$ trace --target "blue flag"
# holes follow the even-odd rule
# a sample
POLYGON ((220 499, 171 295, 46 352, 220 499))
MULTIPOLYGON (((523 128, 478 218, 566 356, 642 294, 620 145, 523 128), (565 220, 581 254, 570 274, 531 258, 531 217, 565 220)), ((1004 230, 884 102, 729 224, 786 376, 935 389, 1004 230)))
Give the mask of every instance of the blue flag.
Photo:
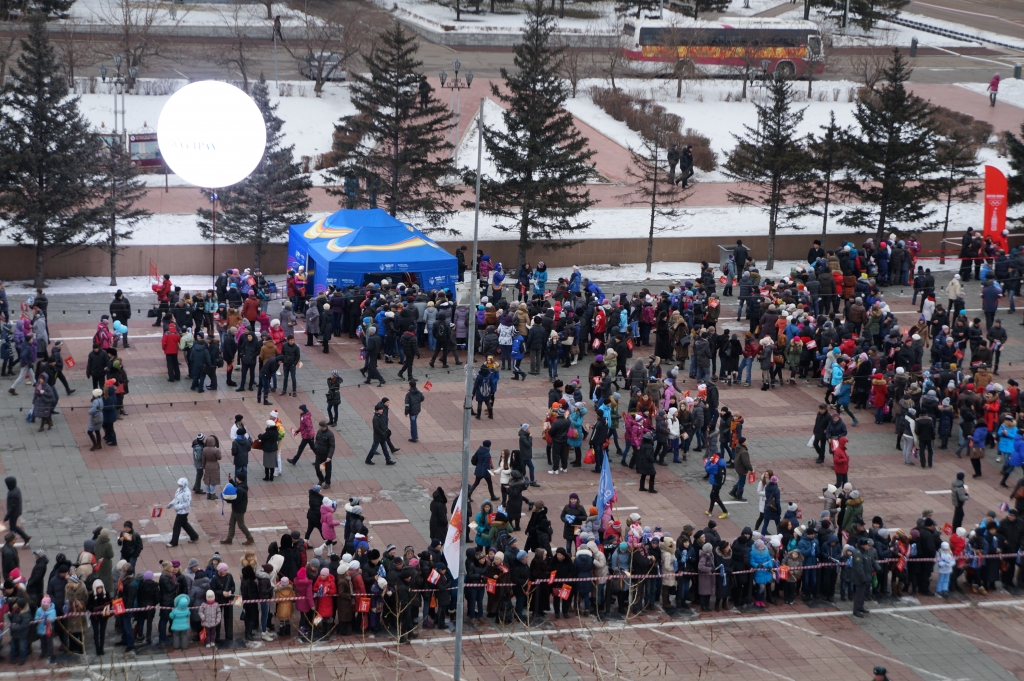
POLYGON ((607 454, 603 452, 602 459, 602 467, 598 490, 595 503, 601 518, 600 525, 602 532, 611 521, 611 513, 612 505, 617 497, 615 491, 611 473, 611 466, 607 454))

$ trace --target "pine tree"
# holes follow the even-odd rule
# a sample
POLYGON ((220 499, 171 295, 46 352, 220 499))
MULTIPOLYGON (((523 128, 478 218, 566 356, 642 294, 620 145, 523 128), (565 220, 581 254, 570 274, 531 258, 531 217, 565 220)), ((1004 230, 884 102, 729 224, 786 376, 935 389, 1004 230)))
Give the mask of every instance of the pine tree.
MULTIPOLYGON (((1021 125, 1021 138, 1016 137, 1012 132, 1006 131, 1004 137, 1007 149, 1007 155, 1011 171, 1008 177, 1008 187, 1007 206, 1013 206, 1024 202, 1024 124, 1021 125)), ((1024 223, 1024 217, 1008 218, 1008 220, 1019 224, 1024 223)))
POLYGON ((767 269, 773 269, 775 238, 778 227, 799 214, 800 210, 796 200, 800 185, 808 180, 809 164, 806 152, 797 135, 797 129, 803 118, 805 110, 793 110, 793 93, 790 81, 783 78, 776 78, 768 82, 767 102, 755 104, 758 118, 757 128, 744 125, 744 135, 733 135, 737 143, 722 169, 730 178, 750 186, 750 190, 728 191, 728 197, 731 202, 743 205, 761 205, 769 217, 767 260, 767 269))
POLYGON ((7 221, 15 242, 35 247, 35 287, 44 286, 47 250, 52 247, 64 250, 83 244, 93 236, 101 224, 102 185, 97 170, 101 143, 79 111, 78 98, 70 96, 67 79, 63 76, 49 40, 44 17, 35 13, 31 18, 27 37, 21 40, 21 52, 12 73, 14 83, 4 92, 0 106, 0 213, 7 221))
POLYGON ((844 191, 860 205, 848 209, 839 222, 859 228, 875 228, 877 244, 884 238, 884 230, 889 223, 913 224, 915 229, 928 228, 922 223, 935 212, 928 204, 938 196, 936 174, 941 170, 936 160, 936 135, 929 104, 906 90, 905 84, 913 71, 897 48, 884 70, 881 84, 857 102, 855 116, 859 130, 843 137, 850 162, 848 177, 841 183, 844 191))
POLYGON ((864 30, 870 32, 877 21, 897 16, 902 8, 909 4, 910 0, 851 0, 849 7, 851 13, 855 16, 853 22, 864 30))
MULTIPOLYGON (((420 89, 426 82, 421 73, 423 62, 417 59, 419 46, 417 38, 396 21, 381 35, 379 45, 364 58, 368 73, 354 75, 351 91, 352 102, 359 113, 339 128, 335 150, 341 163, 328 172, 340 186, 350 171, 361 180, 372 200, 379 195, 391 216, 424 219, 430 226, 426 231, 437 230, 454 212, 453 201, 458 192, 454 161, 450 158, 453 145, 446 139, 452 124, 448 107, 440 102, 429 88, 420 89)), ((344 187, 328 190, 332 195, 345 196, 344 187)))
MULTIPOLYGON (((285 236, 290 225, 308 221, 307 210, 311 201, 307 193, 311 186, 311 179, 301 173, 301 167, 294 159, 294 145, 283 147, 282 120, 276 115, 277 105, 271 103, 266 81, 262 73, 259 80, 252 88, 252 97, 263 116, 266 126, 266 147, 261 161, 247 178, 235 185, 217 190, 220 207, 217 217, 217 235, 232 243, 244 243, 253 245, 254 268, 260 268, 266 245, 285 236)), ((212 235, 212 210, 200 208, 198 225, 203 238, 210 239, 212 235)), ((213 192, 202 190, 209 199, 213 192)))
POLYGON ((837 195, 837 181, 846 164, 842 142, 844 131, 835 121, 834 110, 830 115, 829 124, 820 128, 822 132, 820 136, 809 135, 806 144, 810 174, 807 181, 798 187, 799 201, 802 213, 822 217, 822 237, 826 237, 829 218, 841 216, 844 210, 835 208, 837 195))
POLYGON ((117 256, 123 248, 122 242, 131 238, 134 228, 139 221, 151 216, 150 211, 134 206, 146 193, 145 185, 139 177, 139 170, 132 165, 130 156, 122 145, 116 143, 107 146, 101 162, 102 177, 101 181, 106 191, 101 219, 105 223, 101 239, 93 245, 110 255, 110 286, 117 286, 117 256))
POLYGON ((667 227, 657 225, 659 220, 673 222, 680 217, 681 211, 678 206, 693 193, 693 189, 682 189, 670 176, 667 151, 678 135, 680 120, 678 116, 665 112, 662 107, 656 107, 654 122, 641 137, 640 147, 628 146, 632 162, 626 167, 627 175, 636 180, 633 191, 625 196, 629 205, 642 205, 650 208, 646 261, 646 272, 650 273, 652 269, 654 238, 656 232, 664 231, 667 227))
MULTIPOLYGON (((517 220, 513 226, 497 224, 499 230, 519 232, 517 266, 526 262, 526 252, 540 241, 545 248, 567 247, 575 242, 555 240, 585 229, 591 224, 577 217, 594 204, 585 185, 595 172, 591 159, 594 153, 575 126, 571 115, 562 107, 568 96, 567 83, 557 75, 562 52, 551 45, 554 20, 544 12, 543 0, 533 0, 529 7, 523 41, 514 48, 515 74, 501 69, 507 93, 492 84, 492 95, 507 106, 502 115, 506 131, 484 126, 484 144, 497 169, 497 177, 481 177, 481 209, 488 214, 517 220)), ((466 184, 475 184, 474 171, 466 174, 466 184)), ((464 205, 472 208, 473 202, 467 201, 464 205)))

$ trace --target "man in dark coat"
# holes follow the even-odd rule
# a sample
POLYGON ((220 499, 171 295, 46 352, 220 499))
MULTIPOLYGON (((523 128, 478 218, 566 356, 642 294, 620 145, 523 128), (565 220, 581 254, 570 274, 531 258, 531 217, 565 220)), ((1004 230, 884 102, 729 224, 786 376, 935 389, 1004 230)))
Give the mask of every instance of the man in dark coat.
POLYGON ((319 428, 314 438, 313 449, 315 455, 314 466, 319 481, 323 488, 330 489, 331 483, 332 462, 335 449, 335 436, 329 428, 329 423, 322 419, 318 424, 319 428))
POLYGON ((377 365, 383 342, 383 337, 376 333, 375 327, 371 327, 366 342, 366 365, 363 372, 366 377, 364 384, 370 384, 372 380, 376 379, 379 387, 386 383, 379 371, 377 365))
POLYGON ((448 519, 447 512, 447 498, 444 491, 441 487, 437 487, 433 493, 430 508, 429 531, 431 540, 438 540, 443 542, 447 536, 448 519))
POLYGON ((382 450, 386 460, 386 465, 394 465, 395 461, 391 457, 387 442, 390 434, 387 425, 386 418, 384 415, 384 407, 382 403, 378 403, 374 409, 375 412, 372 420, 373 436, 373 444, 364 462, 369 465, 375 465, 372 459, 376 454, 379 446, 382 450))
MULTIPOLYGON (((129 299, 123 293, 120 289, 116 291, 114 299, 110 304, 109 309, 110 315, 113 321, 121 322, 127 328, 129 320, 131 317, 131 307, 129 299)), ((122 333, 122 338, 124 342, 124 348, 129 349, 128 334, 127 330, 122 333)))
POLYGON ((16 523, 23 512, 23 503, 21 490, 17 485, 17 479, 13 476, 8 476, 4 479, 8 490, 6 503, 7 507, 6 513, 3 519, 10 531, 17 534, 21 537, 26 545, 32 538, 16 523))

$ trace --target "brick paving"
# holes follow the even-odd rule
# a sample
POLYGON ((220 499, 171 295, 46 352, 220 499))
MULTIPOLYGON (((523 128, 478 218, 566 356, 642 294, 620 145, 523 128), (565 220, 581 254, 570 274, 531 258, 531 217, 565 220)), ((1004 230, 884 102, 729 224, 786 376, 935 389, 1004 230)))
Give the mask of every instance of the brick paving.
MULTIPOLYGON (((254 428, 276 407, 288 429, 297 425, 299 404, 307 404, 316 420, 323 418, 325 377, 336 368, 344 378, 331 498, 361 497, 375 546, 426 545, 429 495, 439 485, 453 498, 459 486, 464 372, 428 369, 425 359, 416 363, 417 379, 432 382, 419 423, 420 443, 408 443, 407 421, 400 415, 405 384, 395 377, 397 364, 381 367, 388 383, 382 388, 359 385, 357 345, 346 338, 333 341, 331 353, 305 352, 298 398, 273 396, 273 408, 256 403, 254 393, 225 390, 222 372, 218 391, 197 395, 183 383, 167 383, 158 338, 139 320, 131 349, 119 352, 131 379, 126 418, 117 424, 119 446, 89 453, 85 429, 88 387, 84 367, 93 325, 78 304, 52 323, 51 337, 62 337, 79 366, 67 373, 78 393, 61 397, 54 430, 40 433, 24 421, 31 393, 22 388, 17 398, 0 391, 2 474, 17 475, 26 500, 24 522, 35 546, 74 556, 95 525, 117 526, 130 518, 147 538, 139 570, 157 568, 159 559, 197 557, 203 565, 217 549, 234 568, 242 556, 242 546, 220 546, 228 522, 219 502, 195 497, 191 519, 200 536, 198 544, 164 547, 174 517, 168 510, 153 518, 153 509, 169 502, 178 477, 193 479, 189 444, 197 432, 217 434, 223 442, 236 412, 254 428), (397 467, 365 466, 373 404, 383 396, 391 397, 393 439, 401 447, 397 467)), ((464 646, 464 678, 480 678, 651 678, 672 672, 722 678, 793 679, 820 678, 822 665, 845 670, 841 678, 868 678, 873 665, 886 664, 893 679, 1013 679, 1024 675, 1024 661, 1016 643, 1024 631, 1024 599, 994 594, 947 601, 930 597, 874 606, 867 619, 852 620, 847 602, 831 607, 774 607, 764 614, 713 613, 690 620, 643 615, 625 624, 554 623, 536 631, 471 628, 464 646)), ((211 660, 206 649, 170 654, 152 650, 135 663, 142 678, 210 678, 213 669, 243 678, 298 678, 317 671, 339 678, 376 679, 398 673, 404 679, 448 678, 454 662, 451 635, 429 632, 413 645, 390 651, 380 648, 387 640, 349 638, 312 650, 276 643, 211 660)), ((834 479, 830 469, 815 464, 807 442, 822 389, 802 383, 765 394, 755 388, 721 387, 721 402, 744 415, 752 459, 758 472, 770 467, 780 479, 785 501, 797 501, 807 519, 819 513, 821 489, 834 479)), ((858 428, 851 428, 851 480, 866 499, 866 515, 881 515, 889 527, 911 527, 924 507, 934 508, 939 525, 951 518, 948 484, 965 465, 948 451, 937 451, 933 469, 903 466, 891 425, 877 426, 866 412, 858 428)), ((612 468, 623 516, 635 507, 646 523, 676 535, 685 522, 703 526, 709 489, 696 456, 687 463, 658 468, 658 496, 638 492, 636 475, 616 464, 612 468)), ((306 491, 315 480, 311 456, 306 454, 271 484, 258 479, 259 460, 254 457, 248 522, 261 553, 288 528, 305 529, 306 491)), ((494 419, 472 420, 472 445, 491 438, 494 451, 515 447, 520 423, 541 424, 548 382, 535 377, 516 383, 502 377, 494 419)), ((585 467, 556 477, 545 474, 543 448, 537 446, 538 482, 526 495, 558 508, 573 491, 588 500, 596 491, 597 477, 585 467)), ((989 451, 981 479, 971 480, 968 525, 1007 498, 997 483, 998 465, 989 451)), ((1014 364, 1024 360, 1024 337, 1016 317, 1004 314, 1011 339, 1004 348, 1003 380, 1016 375, 1014 364)), ((730 539, 757 517, 756 503, 734 503, 718 529, 730 539)), ((909 300, 892 290, 886 295, 897 314, 910 315, 909 300)), ((583 362, 562 373, 563 379, 587 374, 583 362)), ((105 295, 77 299, 101 310, 105 295)), ((293 456, 298 441, 287 436, 282 454, 293 456)), ((23 567, 33 562, 28 548, 20 549, 23 567)), ((967 300, 977 300, 973 282, 967 300)), ((12 674, 0 664, 0 679, 12 674)))

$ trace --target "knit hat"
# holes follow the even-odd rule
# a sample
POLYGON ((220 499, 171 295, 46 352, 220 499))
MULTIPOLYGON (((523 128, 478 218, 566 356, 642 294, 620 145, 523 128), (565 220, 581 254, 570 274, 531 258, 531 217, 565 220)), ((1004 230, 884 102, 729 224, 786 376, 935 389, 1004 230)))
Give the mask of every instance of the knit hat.
POLYGON ((349 572, 359 571, 362 568, 358 560, 353 559, 349 564, 348 569, 349 572))
POLYGON ((96 398, 102 397, 102 390, 97 388, 92 391, 92 395, 95 399, 96 398))
POLYGON ((210 590, 207 590, 205 595, 206 599, 206 601, 211 603, 215 601, 215 595, 214 591, 210 590))
POLYGON ((148 570, 143 574, 143 579, 146 581, 151 581, 153 578, 153 572, 148 570))

